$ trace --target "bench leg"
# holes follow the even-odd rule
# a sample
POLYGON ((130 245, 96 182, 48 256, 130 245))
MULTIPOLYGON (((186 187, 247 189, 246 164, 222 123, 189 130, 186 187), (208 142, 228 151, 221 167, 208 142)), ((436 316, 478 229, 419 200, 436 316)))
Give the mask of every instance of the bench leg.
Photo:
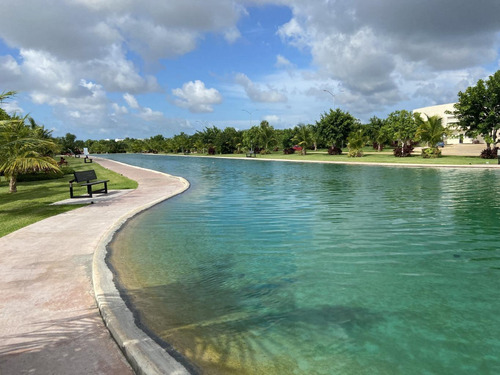
POLYGON ((91 197, 92 199, 92 189, 91 185, 88 185, 87 188, 87 192, 90 198, 91 197))
POLYGON ((74 198, 73 187, 70 183, 70 198, 74 198))
POLYGON ((104 193, 107 194, 108 193, 107 182, 104 182, 104 189, 105 189, 104 193))

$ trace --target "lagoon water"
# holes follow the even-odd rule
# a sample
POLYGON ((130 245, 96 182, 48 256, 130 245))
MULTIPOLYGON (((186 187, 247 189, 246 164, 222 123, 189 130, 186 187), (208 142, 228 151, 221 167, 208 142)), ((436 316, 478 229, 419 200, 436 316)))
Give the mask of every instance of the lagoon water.
POLYGON ((110 248, 110 261, 117 274, 117 279, 141 323, 157 336, 169 343, 203 374, 500 374, 500 170, 414 168, 269 162, 169 156, 109 155, 112 159, 185 177, 192 185, 188 191, 135 217, 116 236, 110 248))

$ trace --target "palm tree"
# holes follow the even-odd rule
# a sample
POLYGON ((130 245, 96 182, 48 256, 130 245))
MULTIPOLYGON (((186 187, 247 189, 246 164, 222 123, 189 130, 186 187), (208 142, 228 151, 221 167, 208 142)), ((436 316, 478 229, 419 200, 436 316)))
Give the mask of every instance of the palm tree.
POLYGON ((348 157, 359 157, 363 156, 363 148, 369 140, 369 137, 365 135, 364 129, 358 129, 358 130, 351 132, 348 138, 348 149, 349 147, 348 157))
POLYGON ((306 155, 307 146, 308 147, 314 143, 314 139, 313 134, 311 127, 303 124, 300 124, 295 128, 296 132, 296 134, 293 139, 296 144, 302 146, 301 155, 306 155))
POLYGON ((261 141, 264 148, 265 152, 269 153, 268 149, 270 145, 275 143, 276 142, 275 131, 273 127, 268 123, 269 122, 265 120, 260 123, 259 131, 259 135, 260 141, 261 141))
POLYGON ((25 124, 26 117, 22 118, 14 116, 9 119, 0 121, 0 172, 4 174, 10 180, 9 185, 9 192, 13 193, 17 191, 17 176, 23 173, 43 171, 60 171, 56 161, 51 157, 44 154, 48 150, 55 150, 56 146, 54 142, 49 139, 44 139, 40 137, 40 132, 25 124))
POLYGON ((450 135, 451 133, 450 129, 445 128, 442 124, 442 118, 436 115, 428 117, 426 114, 427 120, 423 120, 420 114, 416 114, 415 119, 418 126, 416 134, 417 139, 426 143, 430 147, 432 151, 430 153, 438 155, 440 154, 439 150, 437 146, 438 142, 442 141, 444 136, 450 135))

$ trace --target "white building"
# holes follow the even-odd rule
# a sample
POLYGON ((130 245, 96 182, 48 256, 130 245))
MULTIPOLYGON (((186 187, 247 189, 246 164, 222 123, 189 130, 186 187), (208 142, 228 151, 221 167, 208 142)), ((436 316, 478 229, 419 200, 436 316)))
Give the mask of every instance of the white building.
MULTIPOLYGON (((448 127, 454 127, 458 122, 457 118, 452 114, 446 114, 447 111, 453 112, 455 110, 454 105, 456 103, 448 103, 450 104, 445 104, 415 109, 414 108, 413 113, 417 112, 421 114, 422 118, 431 117, 436 115, 442 118, 442 122, 443 126, 448 127)), ((452 135, 444 139, 445 144, 473 143, 473 139, 465 136, 462 131, 455 128, 452 135)), ((482 138, 479 138, 480 142, 483 143, 482 138)))

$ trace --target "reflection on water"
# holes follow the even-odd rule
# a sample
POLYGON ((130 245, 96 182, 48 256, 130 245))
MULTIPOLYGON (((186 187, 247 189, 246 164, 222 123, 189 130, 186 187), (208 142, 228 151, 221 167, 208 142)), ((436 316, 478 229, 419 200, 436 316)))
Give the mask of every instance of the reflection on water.
POLYGON ((275 163, 188 158, 119 155, 121 161, 185 176, 192 184, 187 192, 136 217, 118 234, 113 243, 110 260, 117 272, 119 281, 142 323, 190 360, 202 373, 225 374, 445 374, 500 373, 500 320, 498 223, 500 218, 499 171, 417 169, 275 163))

